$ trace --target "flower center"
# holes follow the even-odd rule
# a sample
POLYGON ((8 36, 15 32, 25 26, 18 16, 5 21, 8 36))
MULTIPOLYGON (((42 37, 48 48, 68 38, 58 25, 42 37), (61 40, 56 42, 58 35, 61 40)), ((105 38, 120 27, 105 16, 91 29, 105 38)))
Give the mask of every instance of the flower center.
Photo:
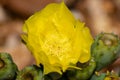
POLYGON ((47 37, 46 38, 46 39, 43 46, 42 46, 47 55, 50 55, 59 57, 60 60, 65 54, 65 53, 69 54, 67 53, 70 52, 71 45, 69 39, 65 37, 57 35, 58 34, 53 34, 55 35, 50 35, 47 37))

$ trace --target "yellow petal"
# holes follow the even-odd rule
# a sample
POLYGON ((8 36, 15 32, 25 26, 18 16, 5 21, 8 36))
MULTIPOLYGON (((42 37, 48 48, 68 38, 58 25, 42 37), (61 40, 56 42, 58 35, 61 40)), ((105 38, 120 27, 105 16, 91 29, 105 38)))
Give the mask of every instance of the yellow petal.
POLYGON ((91 45, 93 41, 93 39, 88 28, 84 26, 84 23, 79 22, 81 21, 76 21, 76 26, 75 27, 77 28, 80 35, 78 36, 80 37, 78 41, 79 43, 80 41, 80 46, 81 50, 80 54, 81 54, 79 58, 79 62, 83 63, 87 62, 90 58, 91 57, 90 50, 91 45))

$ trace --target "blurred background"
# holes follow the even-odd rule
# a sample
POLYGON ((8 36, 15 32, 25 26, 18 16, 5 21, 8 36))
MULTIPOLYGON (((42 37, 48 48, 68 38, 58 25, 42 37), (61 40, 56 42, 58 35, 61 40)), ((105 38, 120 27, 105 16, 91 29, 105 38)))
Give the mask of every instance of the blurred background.
MULTIPOLYGON (((11 54, 13 58, 13 59, 20 69, 21 69, 28 65, 36 63, 35 62, 33 57, 31 54, 24 44, 21 41, 20 34, 21 36, 22 30, 22 26, 25 20, 31 16, 31 15, 37 11, 41 10, 43 8, 48 4, 54 2, 60 3, 59 2, 63 1, 63 0, 0 0, 0 52, 7 52, 11 54)), ((85 22, 86 26, 88 26, 90 29, 92 36, 94 37, 98 34, 102 32, 112 32, 120 36, 120 0, 64 0, 64 2, 72 12, 76 18, 82 20, 80 21, 85 22)), ((117 66, 117 68, 120 64, 119 60, 118 60, 113 64, 115 65, 111 67, 117 66)))

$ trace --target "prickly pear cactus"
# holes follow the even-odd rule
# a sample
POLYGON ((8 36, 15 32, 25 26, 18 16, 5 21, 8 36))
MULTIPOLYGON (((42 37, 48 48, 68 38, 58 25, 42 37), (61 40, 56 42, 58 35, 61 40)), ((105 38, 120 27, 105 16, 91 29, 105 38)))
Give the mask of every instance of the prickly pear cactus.
POLYGON ((29 65, 31 66, 26 66, 25 68, 18 72, 18 74, 16 80, 43 80, 43 73, 42 68, 38 67, 35 65, 29 65))
POLYGON ((95 40, 91 47, 91 53, 92 55, 95 59, 95 61, 97 65, 96 64, 96 69, 97 71, 107 66, 112 63, 119 57, 120 49, 120 40, 118 36, 112 33, 103 33, 99 34, 99 35, 95 37, 95 40))
POLYGON ((81 67, 79 68, 83 68, 81 70, 77 69, 71 69, 66 71, 66 74, 68 78, 68 80, 88 80, 93 73, 96 67, 96 63, 92 57, 90 60, 91 61, 86 62, 88 63, 81 64, 83 63, 79 63, 75 66, 81 67))
POLYGON ((16 76, 18 69, 16 65, 13 61, 11 55, 7 53, 0 52, 0 80, 14 80, 16 76))

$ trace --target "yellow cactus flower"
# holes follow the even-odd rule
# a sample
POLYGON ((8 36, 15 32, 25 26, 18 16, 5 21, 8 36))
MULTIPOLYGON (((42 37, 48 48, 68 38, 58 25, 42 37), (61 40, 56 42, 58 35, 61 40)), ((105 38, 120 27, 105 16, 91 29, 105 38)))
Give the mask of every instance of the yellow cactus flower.
POLYGON ((90 48, 91 44, 93 41, 93 39, 88 28, 84 26, 84 23, 83 23, 78 20, 76 20, 70 11, 63 2, 59 3, 52 3, 48 5, 43 9, 41 11, 37 12, 31 16, 28 20, 26 20, 24 25, 23 28, 23 32, 22 39, 25 41, 28 48, 32 53, 36 60, 37 65, 39 65, 41 63, 44 67, 44 74, 46 74, 52 72, 57 72, 61 73, 63 70, 63 72, 67 69, 71 67, 74 68, 76 68, 75 64, 79 61, 79 62, 83 63, 87 62, 90 58, 91 57, 90 52, 90 48))

